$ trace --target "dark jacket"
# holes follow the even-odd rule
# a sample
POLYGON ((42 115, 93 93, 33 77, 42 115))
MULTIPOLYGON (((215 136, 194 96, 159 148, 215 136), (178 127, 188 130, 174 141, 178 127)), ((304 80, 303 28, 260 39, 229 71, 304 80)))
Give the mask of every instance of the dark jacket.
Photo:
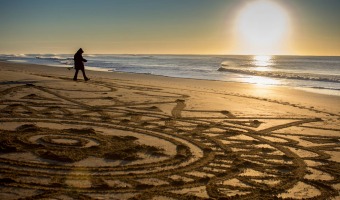
POLYGON ((74 65, 76 69, 84 69, 84 63, 82 62, 87 62, 87 60, 82 57, 82 53, 83 53, 82 49, 79 49, 74 56, 74 65))

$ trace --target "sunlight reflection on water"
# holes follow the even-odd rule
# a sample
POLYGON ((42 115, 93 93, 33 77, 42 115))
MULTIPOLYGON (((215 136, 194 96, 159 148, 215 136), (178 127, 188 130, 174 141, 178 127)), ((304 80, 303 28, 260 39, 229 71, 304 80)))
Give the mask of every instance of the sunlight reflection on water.
POLYGON ((265 77, 256 76, 253 76, 245 78, 244 79, 246 82, 260 85, 277 85, 281 82, 279 80, 265 77))
POLYGON ((267 67, 273 65, 273 60, 272 56, 265 56, 261 55, 257 55, 253 57, 253 63, 255 66, 262 67, 267 67))
MULTIPOLYGON (((257 55, 253 57, 253 58, 252 64, 254 65, 253 70, 260 72, 265 72, 272 71, 272 69, 270 66, 274 65, 274 60, 272 56, 266 55, 257 55)), ((252 77, 247 77, 244 79, 246 82, 260 85, 276 85, 280 83, 280 81, 279 80, 266 77, 258 76, 250 76, 252 77)))

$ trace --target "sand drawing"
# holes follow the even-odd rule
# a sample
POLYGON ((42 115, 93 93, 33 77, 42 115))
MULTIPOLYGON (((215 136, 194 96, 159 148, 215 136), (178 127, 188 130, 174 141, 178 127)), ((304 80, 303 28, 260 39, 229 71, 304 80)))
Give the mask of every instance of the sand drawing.
MULTIPOLYGON (((0 95, 0 180, 0 196, 4 199, 186 199, 247 199, 304 198, 325 199, 339 196, 340 172, 339 162, 327 152, 340 152, 340 136, 324 136, 320 134, 296 133, 291 135, 281 130, 295 131, 299 128, 314 131, 322 129, 336 132, 340 131, 313 125, 323 120, 319 118, 296 116, 291 117, 250 115, 229 111, 227 106, 224 110, 213 110, 195 109, 190 104, 190 96, 151 86, 146 86, 119 80, 109 82, 92 80, 88 83, 88 89, 77 89, 75 83, 68 88, 61 88, 57 85, 25 84, 2 85, 0 95), (81 98, 72 95, 75 90, 87 95, 81 98)), ((223 96, 236 96, 241 99, 249 98, 227 93, 223 96)), ((295 107, 278 102, 270 103, 295 107)), ((69 81, 62 78, 58 78, 62 81, 69 81)))

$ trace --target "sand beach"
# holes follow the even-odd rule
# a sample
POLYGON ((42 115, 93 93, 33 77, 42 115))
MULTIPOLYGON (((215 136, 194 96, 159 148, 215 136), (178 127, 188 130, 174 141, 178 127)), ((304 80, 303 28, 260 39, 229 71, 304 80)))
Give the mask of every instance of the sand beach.
POLYGON ((141 74, 110 72, 86 71, 91 80, 86 82, 79 77, 78 81, 72 81, 74 71, 61 67, 55 67, 22 63, 0 62, 0 152, 0 199, 219 199, 339 199, 340 179, 340 96, 318 94, 292 88, 251 84, 178 78, 141 74))

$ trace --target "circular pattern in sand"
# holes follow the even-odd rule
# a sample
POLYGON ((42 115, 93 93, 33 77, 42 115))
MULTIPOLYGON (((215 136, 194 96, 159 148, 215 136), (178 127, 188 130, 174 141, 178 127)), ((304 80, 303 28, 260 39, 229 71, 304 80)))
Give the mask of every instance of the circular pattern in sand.
MULTIPOLYGON (((51 123, 25 124, 18 126, 14 131, 6 130, 1 131, 2 152, 9 154, 9 156, 4 155, 0 156, 3 162, 13 165, 24 166, 28 165, 34 168, 38 171, 40 167, 47 168, 52 162, 57 170, 71 170, 75 167, 81 167, 89 171, 105 172, 105 175, 141 174, 150 173, 162 172, 179 168, 183 169, 191 164, 200 160, 206 160, 202 148, 182 138, 178 138, 160 133, 149 131, 134 129, 134 132, 128 131, 129 127, 109 125, 97 126, 96 129, 88 128, 72 128, 74 125, 63 122, 63 127, 52 129, 46 127, 56 127, 51 123), (24 151, 27 155, 18 162, 14 158, 16 153, 21 155, 24 151)), ((76 127, 81 127, 80 122, 76 127)), ((81 171, 76 173, 81 176, 81 171)))
POLYGON ((0 92, 4 99, 9 96, 1 108, 0 148, 1 196, 5 198, 25 198, 42 199, 46 198, 77 199, 156 199, 221 198, 267 199, 292 197, 295 193, 300 197, 321 199, 337 195, 333 186, 339 183, 338 164, 330 159, 327 151, 338 146, 339 138, 322 136, 278 134, 279 130, 319 121, 319 119, 299 118, 265 118, 250 116, 239 117, 228 111, 208 111, 185 109, 188 96, 166 92, 160 89, 140 86, 94 82, 93 85, 108 88, 105 92, 125 90, 132 92, 133 101, 124 102, 124 98, 91 97, 90 100, 73 98, 60 94, 62 90, 67 94, 67 89, 59 88, 57 94, 56 89, 32 85, 13 87, 0 92), (36 95, 28 95, 12 100, 15 95, 24 90, 35 91, 36 95), (136 100, 139 95, 149 96, 151 100, 142 103, 136 100), (303 145, 306 141, 320 145, 316 148, 303 145), (94 102, 100 102, 104 105, 90 105, 94 102), (43 100, 47 105, 37 103, 43 100))

